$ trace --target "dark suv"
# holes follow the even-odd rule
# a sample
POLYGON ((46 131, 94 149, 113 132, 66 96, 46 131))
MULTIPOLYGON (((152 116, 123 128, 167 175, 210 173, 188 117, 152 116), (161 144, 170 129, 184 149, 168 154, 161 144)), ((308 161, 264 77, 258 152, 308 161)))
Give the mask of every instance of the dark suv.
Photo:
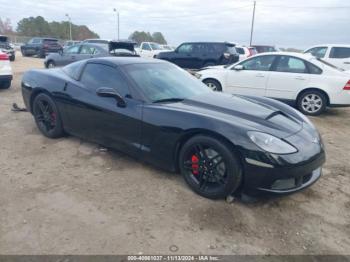
POLYGON ((12 61, 16 60, 15 59, 15 51, 13 47, 11 45, 7 36, 1 35, 0 36, 0 51, 4 52, 5 53, 9 56, 9 60, 12 61))
POLYGON ((42 58, 46 58, 44 57, 49 53, 56 53, 62 51, 62 47, 59 43, 58 39, 52 38, 43 38, 35 37, 37 38, 33 38, 30 40, 25 44, 21 46, 21 51, 23 56, 31 56, 36 55, 42 58))
POLYGON ((169 52, 162 52, 157 55, 157 58, 169 61, 183 68, 192 69, 198 69, 209 66, 231 64, 236 62, 240 59, 235 48, 235 44, 224 42, 188 42, 180 45, 175 51, 169 52))

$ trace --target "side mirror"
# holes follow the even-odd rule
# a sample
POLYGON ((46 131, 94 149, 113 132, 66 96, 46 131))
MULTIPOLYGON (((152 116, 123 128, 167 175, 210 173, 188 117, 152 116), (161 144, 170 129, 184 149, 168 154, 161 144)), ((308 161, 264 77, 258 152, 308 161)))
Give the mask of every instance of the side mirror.
POLYGON ((126 103, 122 96, 118 93, 115 89, 106 87, 101 87, 96 90, 96 94, 101 97, 111 97, 115 98, 117 102, 117 106, 120 107, 126 107, 126 103))
POLYGON ((233 69, 239 71, 244 70, 244 66, 242 65, 237 65, 233 67, 233 69))

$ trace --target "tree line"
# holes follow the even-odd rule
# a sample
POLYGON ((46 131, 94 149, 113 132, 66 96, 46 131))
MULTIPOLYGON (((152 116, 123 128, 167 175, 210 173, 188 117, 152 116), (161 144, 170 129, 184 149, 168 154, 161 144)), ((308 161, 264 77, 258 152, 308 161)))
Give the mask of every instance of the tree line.
POLYGON ((161 44, 167 44, 167 42, 165 39, 165 38, 161 32, 154 32, 152 35, 150 32, 138 31, 134 31, 129 37, 129 39, 134 41, 139 44, 142 42, 155 42, 161 44))
MULTIPOLYGON (((16 30, 14 30, 9 19, 2 20, 0 17, 0 34, 11 35, 27 36, 36 37, 53 37, 61 39, 69 39, 70 35, 69 28, 70 26, 68 21, 56 22, 57 21, 50 22, 46 21, 41 15, 36 17, 30 17, 21 19, 18 23, 16 30)), ((89 38, 99 38, 98 34, 97 34, 84 25, 78 25, 71 23, 72 32, 72 36, 73 40, 83 40, 89 38)))

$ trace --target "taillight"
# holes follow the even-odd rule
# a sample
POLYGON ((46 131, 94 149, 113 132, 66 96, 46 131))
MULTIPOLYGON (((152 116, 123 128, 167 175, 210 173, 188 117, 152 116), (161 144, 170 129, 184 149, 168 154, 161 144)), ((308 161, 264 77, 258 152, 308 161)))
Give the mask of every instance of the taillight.
POLYGON ((0 60, 9 60, 9 56, 8 55, 4 53, 0 53, 0 60))
POLYGON ((50 46, 48 44, 44 44, 43 48, 44 47, 46 49, 50 46))
POLYGON ((350 79, 344 87, 343 90, 350 90, 350 79))

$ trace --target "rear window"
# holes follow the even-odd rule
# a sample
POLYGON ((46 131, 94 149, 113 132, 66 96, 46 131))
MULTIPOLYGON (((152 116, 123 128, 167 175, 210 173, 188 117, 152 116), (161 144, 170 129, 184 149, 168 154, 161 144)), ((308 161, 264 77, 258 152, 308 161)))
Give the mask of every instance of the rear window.
POLYGON ((350 56, 350 48, 346 47, 333 47, 330 52, 330 53, 329 57, 332 58, 349 58, 350 56))
POLYGON ((318 61, 326 65, 327 66, 332 67, 330 68, 336 69, 340 71, 346 71, 343 69, 339 68, 332 64, 327 62, 324 60, 320 58, 316 58, 318 61))
POLYGON ((248 48, 251 55, 256 55, 257 54, 257 50, 254 48, 248 48))
POLYGON ((45 39, 44 38, 43 43, 48 44, 56 43, 59 41, 56 39, 45 39))

